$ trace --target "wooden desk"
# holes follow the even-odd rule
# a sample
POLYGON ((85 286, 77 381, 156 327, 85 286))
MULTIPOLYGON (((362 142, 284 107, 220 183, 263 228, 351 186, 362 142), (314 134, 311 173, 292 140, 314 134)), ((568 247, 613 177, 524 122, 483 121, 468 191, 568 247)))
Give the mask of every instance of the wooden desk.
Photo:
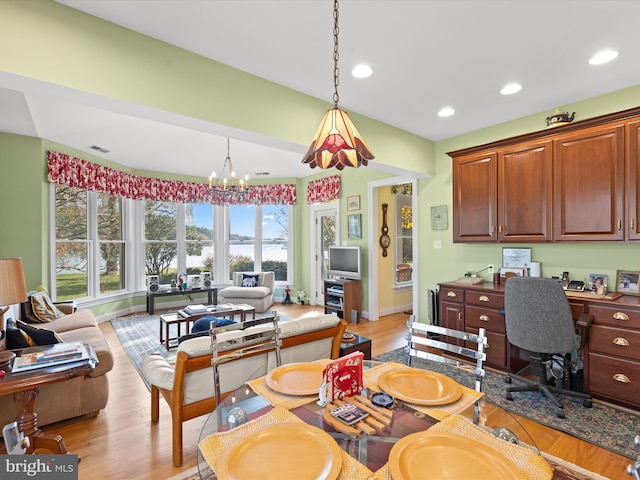
POLYGON ((147 301, 146 306, 148 314, 154 314, 154 301, 156 297, 162 297, 180 295, 187 295, 201 293, 207 293, 207 305, 215 305, 218 301, 217 299, 218 287, 213 287, 209 289, 200 288, 202 289, 186 289, 180 290, 178 289, 166 291, 167 290, 154 292, 147 291, 147 301))
POLYGON ((88 346, 91 359, 82 362, 78 362, 49 367, 17 374, 13 374, 8 366, 1 368, 5 373, 4 377, 0 379, 0 395, 13 394, 17 412, 16 421, 19 429, 30 441, 30 445, 25 453, 29 454, 39 449, 46 449, 55 454, 69 454, 60 435, 46 434, 39 429, 37 423, 37 415, 34 410, 34 405, 39 393, 39 387, 41 386, 65 381, 75 377, 87 375, 93 371, 98 362, 97 357, 92 347, 88 346))

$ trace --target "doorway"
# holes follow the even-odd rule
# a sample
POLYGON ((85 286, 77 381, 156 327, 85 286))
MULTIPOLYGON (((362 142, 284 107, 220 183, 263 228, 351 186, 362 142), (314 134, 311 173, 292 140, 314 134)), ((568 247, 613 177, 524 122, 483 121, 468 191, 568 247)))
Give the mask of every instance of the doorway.
POLYGON ((312 241, 312 254, 313 256, 311 278, 311 290, 310 301, 311 305, 324 305, 324 282, 327 278, 328 254, 329 247, 337 244, 337 239, 339 239, 339 228, 340 222, 338 221, 339 203, 327 205, 326 204, 312 205, 312 231, 311 235, 312 241))

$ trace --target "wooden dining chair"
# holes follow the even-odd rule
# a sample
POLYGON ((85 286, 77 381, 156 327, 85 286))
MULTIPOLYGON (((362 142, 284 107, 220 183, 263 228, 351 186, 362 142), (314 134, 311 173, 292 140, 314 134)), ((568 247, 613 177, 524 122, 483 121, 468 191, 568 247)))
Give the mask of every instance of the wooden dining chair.
MULTIPOLYGON (((406 336, 407 344, 405 348, 406 358, 406 365, 411 366, 413 357, 424 359, 458 367, 465 366, 472 366, 475 377, 475 390, 481 393, 485 372, 483 366, 486 356, 484 351, 488 346, 485 328, 480 328, 477 334, 457 330, 424 323, 417 322, 415 316, 411 315, 407 323, 408 332, 406 336), (472 345, 473 349, 466 345, 472 345)), ((478 422, 479 413, 477 402, 474 408, 474 423, 478 422)))

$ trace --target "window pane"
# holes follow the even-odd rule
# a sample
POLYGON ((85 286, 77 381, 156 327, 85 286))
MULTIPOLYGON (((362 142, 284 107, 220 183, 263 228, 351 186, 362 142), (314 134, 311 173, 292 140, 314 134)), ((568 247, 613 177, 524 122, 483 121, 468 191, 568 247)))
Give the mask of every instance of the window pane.
POLYGON ((108 242, 100 242, 100 274, 100 294, 115 292, 125 288, 125 270, 124 266, 125 252, 125 245, 121 242, 116 243, 108 242))
POLYGON ((262 267, 262 271, 274 271, 276 281, 287 281, 287 266, 288 220, 288 206, 277 205, 279 206, 262 206, 262 212, 263 216, 262 223, 262 247, 261 251, 262 267))
POLYGON ((206 271, 214 273, 214 232, 213 228, 214 212, 213 206, 209 204, 185 204, 186 247, 187 255, 186 260, 187 274, 196 274, 206 271))
POLYGON ((233 272, 239 272, 254 271, 255 267, 255 256, 254 252, 255 236, 255 206, 242 206, 229 206, 230 231, 229 236, 229 271, 231 280, 233 272))
POLYGON ((145 246, 145 275, 159 275, 161 283, 168 283, 177 278, 177 209, 175 203, 146 200, 145 205, 145 238, 147 242, 145 246))
POLYGON ((145 203, 145 240, 176 240, 177 223, 176 221, 177 215, 175 203, 153 201, 147 200, 145 203))
POLYGON ((85 242, 57 242, 56 247, 56 293, 55 298, 58 302, 88 296, 88 244, 85 242))
POLYGON ((87 192, 85 191, 60 185, 56 185, 55 196, 55 211, 56 233, 56 239, 67 239, 72 240, 87 239, 87 192))
POLYGON ((177 254, 177 243, 159 242, 147 243, 145 247, 145 275, 159 275, 161 284, 168 284, 177 278, 177 267, 175 261, 177 254))

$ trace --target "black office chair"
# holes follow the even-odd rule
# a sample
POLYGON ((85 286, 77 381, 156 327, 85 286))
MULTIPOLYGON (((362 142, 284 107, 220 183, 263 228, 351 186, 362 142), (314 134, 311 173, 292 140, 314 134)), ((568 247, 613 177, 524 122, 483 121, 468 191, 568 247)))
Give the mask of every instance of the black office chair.
POLYGON ((507 338, 511 344, 530 352, 532 374, 539 378, 537 382, 511 373, 505 379, 509 384, 514 377, 526 385, 508 388, 506 396, 507 400, 513 400, 512 392, 541 391, 555 406, 558 417, 566 418, 562 404, 554 394, 562 394, 583 399, 583 405, 589 409, 592 405, 591 395, 551 385, 547 372, 547 367, 557 363, 562 369, 562 378, 571 379, 571 352, 580 351, 586 340, 586 335, 593 316, 583 313, 577 323, 582 335, 577 334, 571 309, 567 297, 560 284, 556 280, 533 277, 512 277, 505 283, 505 321, 507 338))

